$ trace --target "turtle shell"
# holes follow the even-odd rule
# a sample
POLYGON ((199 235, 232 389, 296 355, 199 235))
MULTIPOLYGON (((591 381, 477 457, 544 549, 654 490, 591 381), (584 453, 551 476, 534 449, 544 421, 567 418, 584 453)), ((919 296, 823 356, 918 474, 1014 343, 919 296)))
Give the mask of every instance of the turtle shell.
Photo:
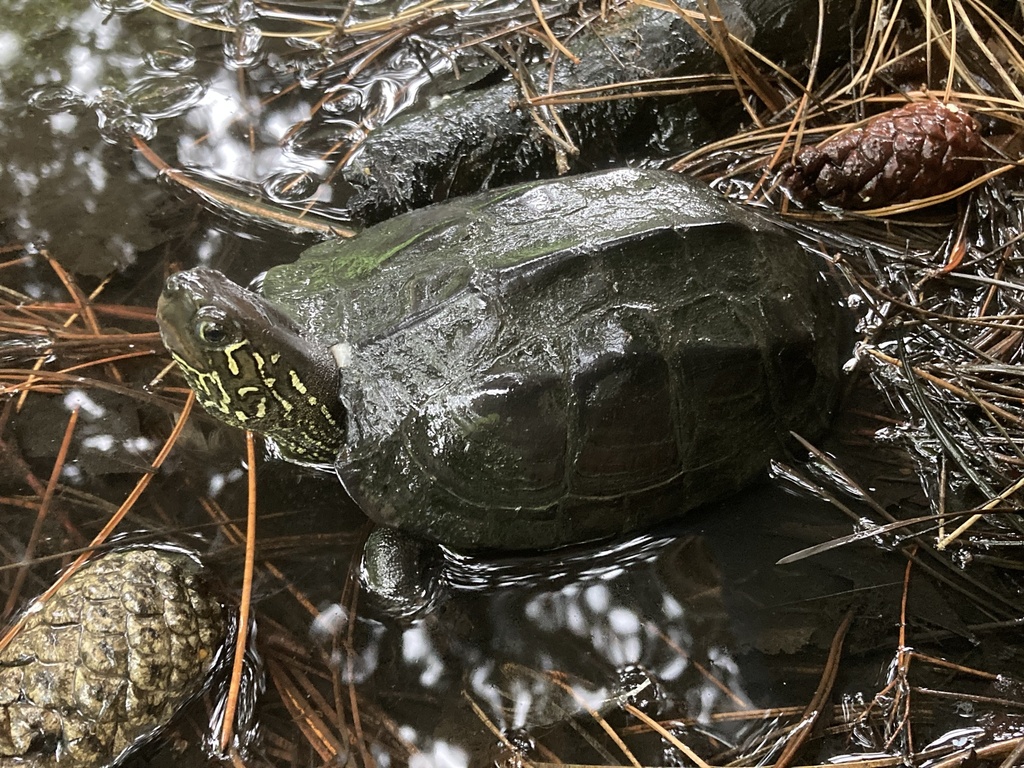
POLYGON ((697 181, 664 171, 619 170, 510 187, 411 212, 369 229, 353 240, 323 243, 306 251, 296 263, 270 270, 263 283, 263 294, 300 321, 312 343, 331 347, 340 369, 340 399, 347 413, 347 435, 335 468, 349 494, 375 521, 460 549, 522 549, 549 548, 626 533, 731 494, 762 474, 770 458, 783 452, 791 430, 814 436, 826 426, 837 388, 840 352, 837 306, 813 259, 785 232, 725 200, 697 181))

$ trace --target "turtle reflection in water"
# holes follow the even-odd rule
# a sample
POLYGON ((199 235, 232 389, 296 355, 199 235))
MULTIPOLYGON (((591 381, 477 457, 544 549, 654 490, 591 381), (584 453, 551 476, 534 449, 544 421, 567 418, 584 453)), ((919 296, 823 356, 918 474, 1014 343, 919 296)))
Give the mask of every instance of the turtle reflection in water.
POLYGON ((669 172, 621 170, 509 187, 418 210, 369 228, 353 240, 325 242, 306 251, 296 263, 272 268, 262 280, 262 295, 243 289, 210 269, 194 269, 169 278, 157 312, 165 343, 206 409, 226 422, 269 435, 285 457, 305 463, 333 463, 344 488, 368 516, 382 525, 459 550, 536 550, 619 536, 733 493, 762 473, 770 457, 782 453, 790 430, 812 435, 824 429, 835 394, 839 368, 838 311, 813 259, 779 229, 722 199, 699 182, 669 172))
POLYGON ((96 768, 114 763, 169 722, 175 712, 203 687, 224 640, 226 625, 221 606, 206 594, 199 577, 199 563, 186 553, 166 547, 128 548, 99 556, 81 567, 40 608, 30 611, 21 630, 0 654, 0 766, 34 768, 96 768))

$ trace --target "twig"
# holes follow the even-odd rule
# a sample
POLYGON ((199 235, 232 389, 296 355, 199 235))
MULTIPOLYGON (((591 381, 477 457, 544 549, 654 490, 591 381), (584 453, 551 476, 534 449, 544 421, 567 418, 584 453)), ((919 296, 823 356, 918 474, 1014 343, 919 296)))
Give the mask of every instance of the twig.
POLYGON ((822 713, 826 701, 830 695, 839 669, 839 662, 845 638, 853 619, 853 610, 847 612, 835 633, 819 683, 814 695, 801 716, 799 726, 792 737, 788 739, 782 752, 774 764, 774 768, 787 768, 810 735, 814 725, 822 713))
POLYGON ((29 570, 29 563, 32 559, 42 531, 43 524, 47 517, 55 488, 63 470, 80 409, 77 405, 71 412, 59 450, 41 500, 36 518, 24 551, 22 567, 18 570, 2 614, 5 619, 11 615, 20 597, 21 591, 29 570))
POLYGON ((642 721, 656 733, 685 755, 700 768, 712 768, 708 763, 689 747, 663 726, 644 712, 628 702, 625 706, 625 710, 642 721))
POLYGON ((255 554, 257 485, 256 484, 256 462, 253 433, 246 430, 246 453, 248 465, 248 497, 246 543, 242 586, 240 598, 239 615, 231 678, 226 701, 220 744, 221 751, 226 752, 234 737, 234 723, 244 664, 248 639, 255 554))
MULTIPOLYGON (((105 542, 131 509, 148 486, 157 471, 166 459, 181 433, 194 403, 194 395, 191 391, 169 436, 148 470, 138 481, 123 503, 97 535, 92 540, 86 550, 71 563, 49 589, 37 599, 36 604, 41 606, 60 589, 67 580, 87 561, 93 550, 105 542)), ((0 651, 7 647, 16 634, 20 631, 28 616, 27 612, 22 614, 19 618, 0 639, 0 651)))
POLYGON ((551 29, 545 17, 542 9, 538 0, 531 0, 531 5, 535 13, 537 19, 553 47, 576 64, 580 64, 580 59, 571 52, 557 37, 551 29))

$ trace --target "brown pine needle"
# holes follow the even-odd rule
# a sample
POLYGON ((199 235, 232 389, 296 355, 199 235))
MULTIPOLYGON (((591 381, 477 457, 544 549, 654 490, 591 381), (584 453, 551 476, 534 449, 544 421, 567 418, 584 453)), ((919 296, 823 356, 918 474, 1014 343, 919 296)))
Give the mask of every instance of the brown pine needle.
MULTIPOLYGON (((70 315, 65 323, 65 327, 71 326, 80 316, 88 330, 95 335, 101 335, 101 328, 89 300, 84 295, 74 279, 58 261, 52 258, 44 248, 41 252, 48 264, 57 276, 77 308, 77 312, 70 315)), ((103 281, 96 291, 100 291, 105 286, 107 281, 103 281)))
MULTIPOLYGON (((0 270, 12 267, 21 266, 27 266, 33 263, 34 257, 30 255, 23 255, 0 263, 0 270)), ((23 250, 23 246, 19 245, 0 246, 0 254, 10 253, 23 250)))
MULTIPOLYGON (((74 374, 68 375, 61 371, 39 371, 33 375, 34 381, 25 380, 25 369, 0 369, 0 381, 6 378, 13 379, 12 383, 6 384, 0 383, 0 395, 23 391, 38 391, 56 394, 62 393, 73 387, 80 387, 84 384, 93 389, 106 391, 140 401, 166 405, 167 398, 154 395, 140 389, 98 379, 89 379, 74 374)), ((177 392, 186 395, 191 391, 187 388, 180 389, 167 387, 163 390, 163 394, 177 392)))
MULTIPOLYGON (((233 546, 241 545, 245 540, 245 535, 218 505, 208 498, 202 498, 198 501, 208 513, 212 521, 233 546)), ((321 612, 284 572, 272 562, 262 558, 260 567, 280 582, 302 608, 314 618, 321 612)))
MULTIPOLYGON (((151 322, 155 320, 155 311, 154 307, 148 307, 113 304, 96 304, 89 307, 95 315, 103 315, 130 320, 151 322)), ((56 313, 68 313, 75 312, 77 308, 76 304, 65 302, 39 302, 33 301, 19 305, 18 310, 27 312, 44 311, 56 313)), ((96 292, 89 296, 91 300, 96 292)))
MULTIPOLYGON (((911 369, 915 375, 958 396, 971 399, 968 393, 963 389, 936 375, 929 373, 914 365, 911 369)), ((1024 419, 992 403, 981 401, 980 404, 983 409, 997 415, 1018 426, 1024 426, 1024 419)), ((868 354, 892 366, 901 367, 902 363, 895 358, 884 353, 879 350, 870 347, 863 350, 868 354)))
POLYGON ((687 661, 710 684, 716 688, 736 706, 740 711, 749 710, 754 705, 732 690, 706 667, 697 660, 658 626, 652 622, 646 622, 648 627, 658 635, 660 639, 676 653, 687 661))
POLYGON ((268 671, 285 707, 306 738, 307 743, 314 749, 326 765, 333 765, 339 762, 339 757, 344 755, 344 748, 332 735, 326 725, 313 710, 309 708, 301 692, 287 676, 283 668, 271 660, 268 664, 268 671))
POLYGON ((966 254, 968 245, 967 217, 965 215, 961 220, 952 246, 946 263, 939 269, 938 274, 946 274, 955 270, 961 265, 966 254))
POLYGON ((157 354, 157 349, 149 349, 107 356, 101 358, 93 359, 62 369, 59 373, 67 374, 105 364, 144 357, 148 357, 157 354))
POLYGON ((33 558, 43 526, 48 514, 54 491, 64 466, 79 413, 77 405, 72 411, 54 464, 39 506, 37 516, 25 548, 22 567, 18 571, 3 611, 3 618, 9 617, 16 606, 29 571, 29 564, 33 558))
POLYGON ((955 671, 959 673, 976 677, 991 682, 995 682, 1007 676, 1000 674, 996 674, 968 667, 940 658, 928 655, 918 651, 910 651, 911 655, 916 659, 923 663, 955 671))
POLYGON ((359 556, 358 553, 353 560, 353 567, 349 571, 350 577, 345 587, 351 586, 351 597, 348 606, 348 621, 345 642, 346 674, 348 682, 349 703, 356 746, 359 751, 365 768, 374 768, 376 763, 367 745, 363 729, 359 703, 355 683, 354 665, 356 656, 354 636, 355 632, 360 583, 357 575, 359 556))
POLYGON ((809 737, 814 726, 824 709, 825 703, 830 695, 839 669, 839 662, 845 638, 853 619, 853 611, 848 611, 837 630, 834 636, 819 684, 811 701, 807 706, 793 735, 787 742, 781 754, 774 764, 774 768, 786 768, 790 766, 797 753, 809 737))
POLYGON ((895 692, 889 714, 891 734, 885 745, 890 748, 900 734, 905 737, 905 744, 908 751, 913 751, 913 741, 910 729, 910 700, 907 683, 912 656, 907 645, 907 609, 910 581, 914 559, 918 547, 914 544, 909 550, 903 581, 901 598, 896 668, 894 674, 895 692), (891 727, 891 720, 901 709, 903 715, 897 727, 891 727))
POLYGON ((532 768, 533 763, 521 755, 519 750, 509 741, 508 737, 493 721, 483 710, 466 689, 462 689, 462 694, 479 720, 491 733, 519 762, 525 768, 532 768))
POLYGON ((242 677, 248 635, 255 553, 256 519, 256 461, 253 432, 246 431, 246 442, 248 469, 248 501, 245 557, 236 642, 234 652, 232 671, 226 702, 220 744, 221 751, 226 752, 234 737, 234 723, 242 677))
POLYGON ((532 7, 540 24, 553 47, 568 58, 575 64, 580 64, 580 59, 576 56, 558 39, 549 26, 539 2, 539 0, 531 0, 532 7))
POLYGON ((577 703, 601 728, 616 745, 629 762, 635 768, 642 768, 641 764, 633 754, 622 738, 600 713, 589 704, 566 679, 564 674, 553 671, 546 674, 554 684, 562 689, 575 699, 577 703))
POLYGON ((246 768, 245 763, 242 758, 237 749, 233 747, 229 751, 228 758, 234 768, 246 768))
MULTIPOLYGON (((101 339, 105 338, 91 302, 104 290, 110 278, 104 279, 88 298, 84 295, 72 276, 60 263, 51 257, 44 248, 41 253, 59 280, 74 303, 74 311, 68 315, 58 329, 54 329, 58 334, 70 328, 81 318, 90 334, 90 338, 101 339)), ((20 411, 32 386, 39 377, 30 374, 17 401, 16 408, 20 411)), ((115 366, 109 365, 109 372, 114 381, 120 383, 122 379, 120 373, 115 366)), ((45 356, 40 356, 32 367, 33 372, 39 372, 45 363, 45 356)), ((52 311, 53 305, 40 305, 52 311)), ((27 307, 23 306, 19 310, 27 314, 27 307)))
POLYGON ((181 170, 171 166, 138 137, 134 137, 133 142, 135 147, 150 164, 162 174, 172 181, 207 200, 245 214, 290 228, 310 231, 333 236, 344 237, 354 236, 355 231, 340 226, 335 223, 311 217, 293 216, 273 206, 243 199, 241 196, 224 193, 191 178, 181 170))
POLYGON ((663 726, 644 712, 631 704, 625 704, 626 711, 638 718, 692 761, 700 768, 711 768, 711 766, 689 747, 663 726))
POLYGON ((1009 755, 1004 760, 1000 765, 999 768, 1014 768, 1022 764, 1022 758, 1024 758, 1024 739, 1020 739, 1015 747, 1009 755))
MULTIPOLYGON (((65 569, 54 583, 37 599, 36 604, 41 607, 89 558, 94 550, 105 542, 128 513, 148 486, 157 471, 164 462, 178 439, 194 404, 194 393, 190 391, 189 395, 171 432, 157 456, 152 462, 148 471, 137 481, 136 485, 122 504, 85 550, 65 569)), ((7 647, 11 641, 21 629, 29 614, 25 611, 0 639, 0 651, 7 647)))
MULTIPOLYGON (((953 531, 940 539, 936 545, 936 549, 943 550, 947 547, 975 524, 983 518, 983 514, 975 514, 953 531)), ((983 505, 981 509, 987 511, 994 508, 1024 487, 1024 476, 983 505)))
POLYGON ((332 756, 326 759, 336 762, 348 752, 348 748, 335 731, 338 726, 325 720, 322 715, 331 711, 324 700, 319 695, 308 681, 303 685, 301 669, 292 673, 294 677, 288 676, 291 671, 272 661, 270 667, 272 677, 275 685, 280 691, 293 717, 300 723, 310 745, 320 754, 328 753, 332 756))

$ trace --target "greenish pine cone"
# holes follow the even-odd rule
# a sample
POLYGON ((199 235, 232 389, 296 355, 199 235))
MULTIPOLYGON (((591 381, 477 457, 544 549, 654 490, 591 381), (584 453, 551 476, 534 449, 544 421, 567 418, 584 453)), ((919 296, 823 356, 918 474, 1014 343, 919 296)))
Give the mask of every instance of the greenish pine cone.
POLYGON ((0 768, 96 768, 114 763, 169 722, 176 711, 202 688, 225 640, 226 624, 223 609, 203 588, 199 564, 184 552, 155 547, 125 549, 98 556, 84 565, 39 609, 32 608, 20 632, 0 654, 0 768))
POLYGON ((870 209, 908 202, 948 192, 972 179, 983 166, 975 159, 985 155, 978 121, 955 105, 929 101, 908 104, 873 117, 864 125, 800 150, 794 159, 781 167, 779 179, 781 187, 792 200, 800 204, 821 203, 845 209, 870 209))

